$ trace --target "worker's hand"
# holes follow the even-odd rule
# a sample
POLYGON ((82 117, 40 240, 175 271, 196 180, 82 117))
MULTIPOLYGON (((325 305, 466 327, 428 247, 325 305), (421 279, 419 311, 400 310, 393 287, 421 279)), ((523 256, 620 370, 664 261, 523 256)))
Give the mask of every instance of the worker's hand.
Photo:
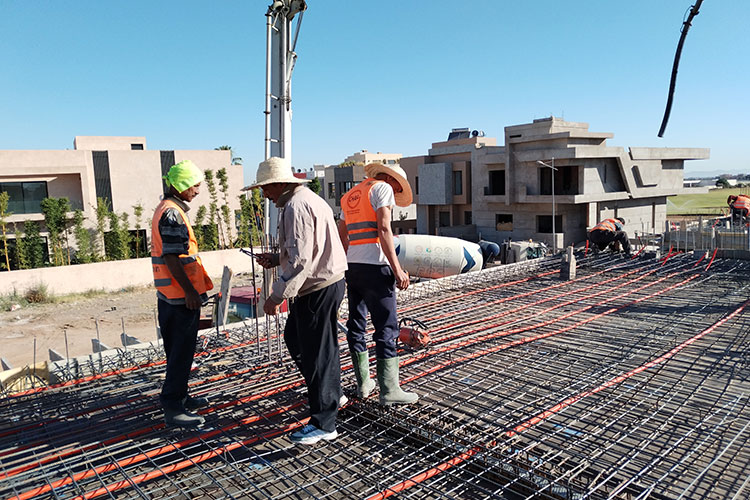
POLYGON ((191 310, 195 310, 200 309, 201 305, 201 300, 200 296, 196 290, 192 289, 185 292, 186 297, 185 298, 185 304, 187 309, 191 310))
POLYGON ((279 305, 272 301, 273 300, 268 299, 264 304, 263 308, 264 312, 268 315, 276 315, 278 312, 279 305))
POLYGON ((257 262, 264 268, 269 269, 275 267, 279 265, 279 253, 257 253, 256 258, 257 262))
POLYGON ((400 290, 404 290, 408 288, 409 284, 409 277, 408 273, 401 269, 396 270, 394 273, 396 281, 396 285, 400 290))

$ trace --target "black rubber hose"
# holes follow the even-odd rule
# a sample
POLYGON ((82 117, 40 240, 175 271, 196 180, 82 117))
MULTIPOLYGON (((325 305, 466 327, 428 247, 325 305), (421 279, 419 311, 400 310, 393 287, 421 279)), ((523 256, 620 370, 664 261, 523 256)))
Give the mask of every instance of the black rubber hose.
POLYGON ((667 103, 664 115, 658 135, 658 137, 663 137, 670 115, 674 94, 679 63, 680 58, 685 39, 693 18, 699 14, 699 10, 703 0, 699 0, 690 8, 690 12, 687 18, 683 23, 681 34, 677 48, 673 65, 667 103))

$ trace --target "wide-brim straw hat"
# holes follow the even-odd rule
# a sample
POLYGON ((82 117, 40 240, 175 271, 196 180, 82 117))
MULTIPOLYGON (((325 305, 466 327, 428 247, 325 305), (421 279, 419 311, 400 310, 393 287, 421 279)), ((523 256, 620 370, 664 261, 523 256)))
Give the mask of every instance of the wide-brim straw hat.
POLYGON ((411 204, 413 199, 412 190, 407 179, 407 176, 404 170, 398 165, 384 165, 380 163, 371 163, 366 165, 365 166, 365 172, 367 176, 373 178, 380 173, 384 173, 396 179, 402 188, 402 192, 398 193, 394 192, 395 201, 397 206, 406 207, 411 204))
POLYGON ((302 179, 294 176, 289 161, 283 158, 277 157, 271 157, 260 163, 256 175, 256 182, 253 184, 244 188, 244 190, 248 190, 274 183, 308 183, 309 179, 302 179))

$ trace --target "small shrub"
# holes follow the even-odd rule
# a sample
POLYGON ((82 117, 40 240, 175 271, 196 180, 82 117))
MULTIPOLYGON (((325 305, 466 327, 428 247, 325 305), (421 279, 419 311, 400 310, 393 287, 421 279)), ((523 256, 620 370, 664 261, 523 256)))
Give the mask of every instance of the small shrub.
POLYGON ((46 285, 42 284, 38 284, 28 289, 25 294, 24 299, 29 303, 44 303, 49 301, 50 299, 48 291, 46 285))

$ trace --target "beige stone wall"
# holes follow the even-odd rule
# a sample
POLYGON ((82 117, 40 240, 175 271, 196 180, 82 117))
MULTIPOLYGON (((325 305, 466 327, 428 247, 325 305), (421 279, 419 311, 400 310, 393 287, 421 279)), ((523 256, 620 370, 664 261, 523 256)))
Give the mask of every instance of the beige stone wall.
MULTIPOLYGON (((32 181, 47 181, 49 197, 66 197, 83 209, 87 226, 93 228, 96 224, 95 208, 97 203, 92 154, 92 150, 108 150, 113 208, 117 213, 128 212, 130 228, 134 229, 133 205, 140 204, 144 207, 143 219, 149 221, 163 192, 160 152, 131 150, 130 143, 145 143, 144 137, 76 137, 76 150, 54 151, 35 150, 31 151, 0 151, 0 182, 32 181)), ((240 209, 239 198, 244 183, 242 165, 231 165, 231 152, 222 150, 175 151, 175 163, 189 158, 202 170, 212 169, 215 173, 222 168, 226 168, 229 182, 229 204, 233 218, 235 210, 240 209)), ((190 215, 194 216, 200 204, 208 207, 211 198, 204 183, 198 197, 192 201, 190 215)), ((18 214, 10 217, 8 222, 20 222, 26 220, 43 221, 42 214, 18 214)), ((219 190, 219 205, 223 205, 224 200, 219 190)), ((236 230, 233 219, 231 231, 236 237, 236 230)), ((147 230, 151 225, 146 222, 147 230)))
MULTIPOLYGON (((93 214, 90 204, 95 202, 95 188, 91 155, 82 151, 6 150, 0 152, 0 182, 43 181, 48 182, 48 195, 54 197, 60 197, 64 196, 82 205, 86 216, 90 218, 93 214)), ((9 222, 20 222, 26 220, 43 220, 42 214, 17 214, 9 217, 9 222)))
MULTIPOLYGON (((149 286, 153 281, 150 258, 128 260, 14 271, 0 272, 0 289, 5 293, 24 293, 31 288, 43 284, 51 295, 59 295, 84 292, 92 290, 117 291, 130 286, 149 286)), ((234 273, 251 272, 251 259, 235 249, 210 252, 202 252, 201 257, 205 267, 214 280, 214 287, 217 292, 224 266, 229 266, 234 273)))
POLYGON ((141 144, 144 150, 147 149, 147 146, 145 137, 135 136, 76 136, 74 139, 74 148, 78 150, 96 151, 131 150, 133 144, 141 144))
POLYGON ((132 220, 133 205, 141 203, 144 208, 144 214, 152 214, 163 192, 163 181, 161 180, 160 151, 122 151, 114 150, 108 152, 113 206, 111 208, 118 213, 125 212, 131 215, 132 220))

